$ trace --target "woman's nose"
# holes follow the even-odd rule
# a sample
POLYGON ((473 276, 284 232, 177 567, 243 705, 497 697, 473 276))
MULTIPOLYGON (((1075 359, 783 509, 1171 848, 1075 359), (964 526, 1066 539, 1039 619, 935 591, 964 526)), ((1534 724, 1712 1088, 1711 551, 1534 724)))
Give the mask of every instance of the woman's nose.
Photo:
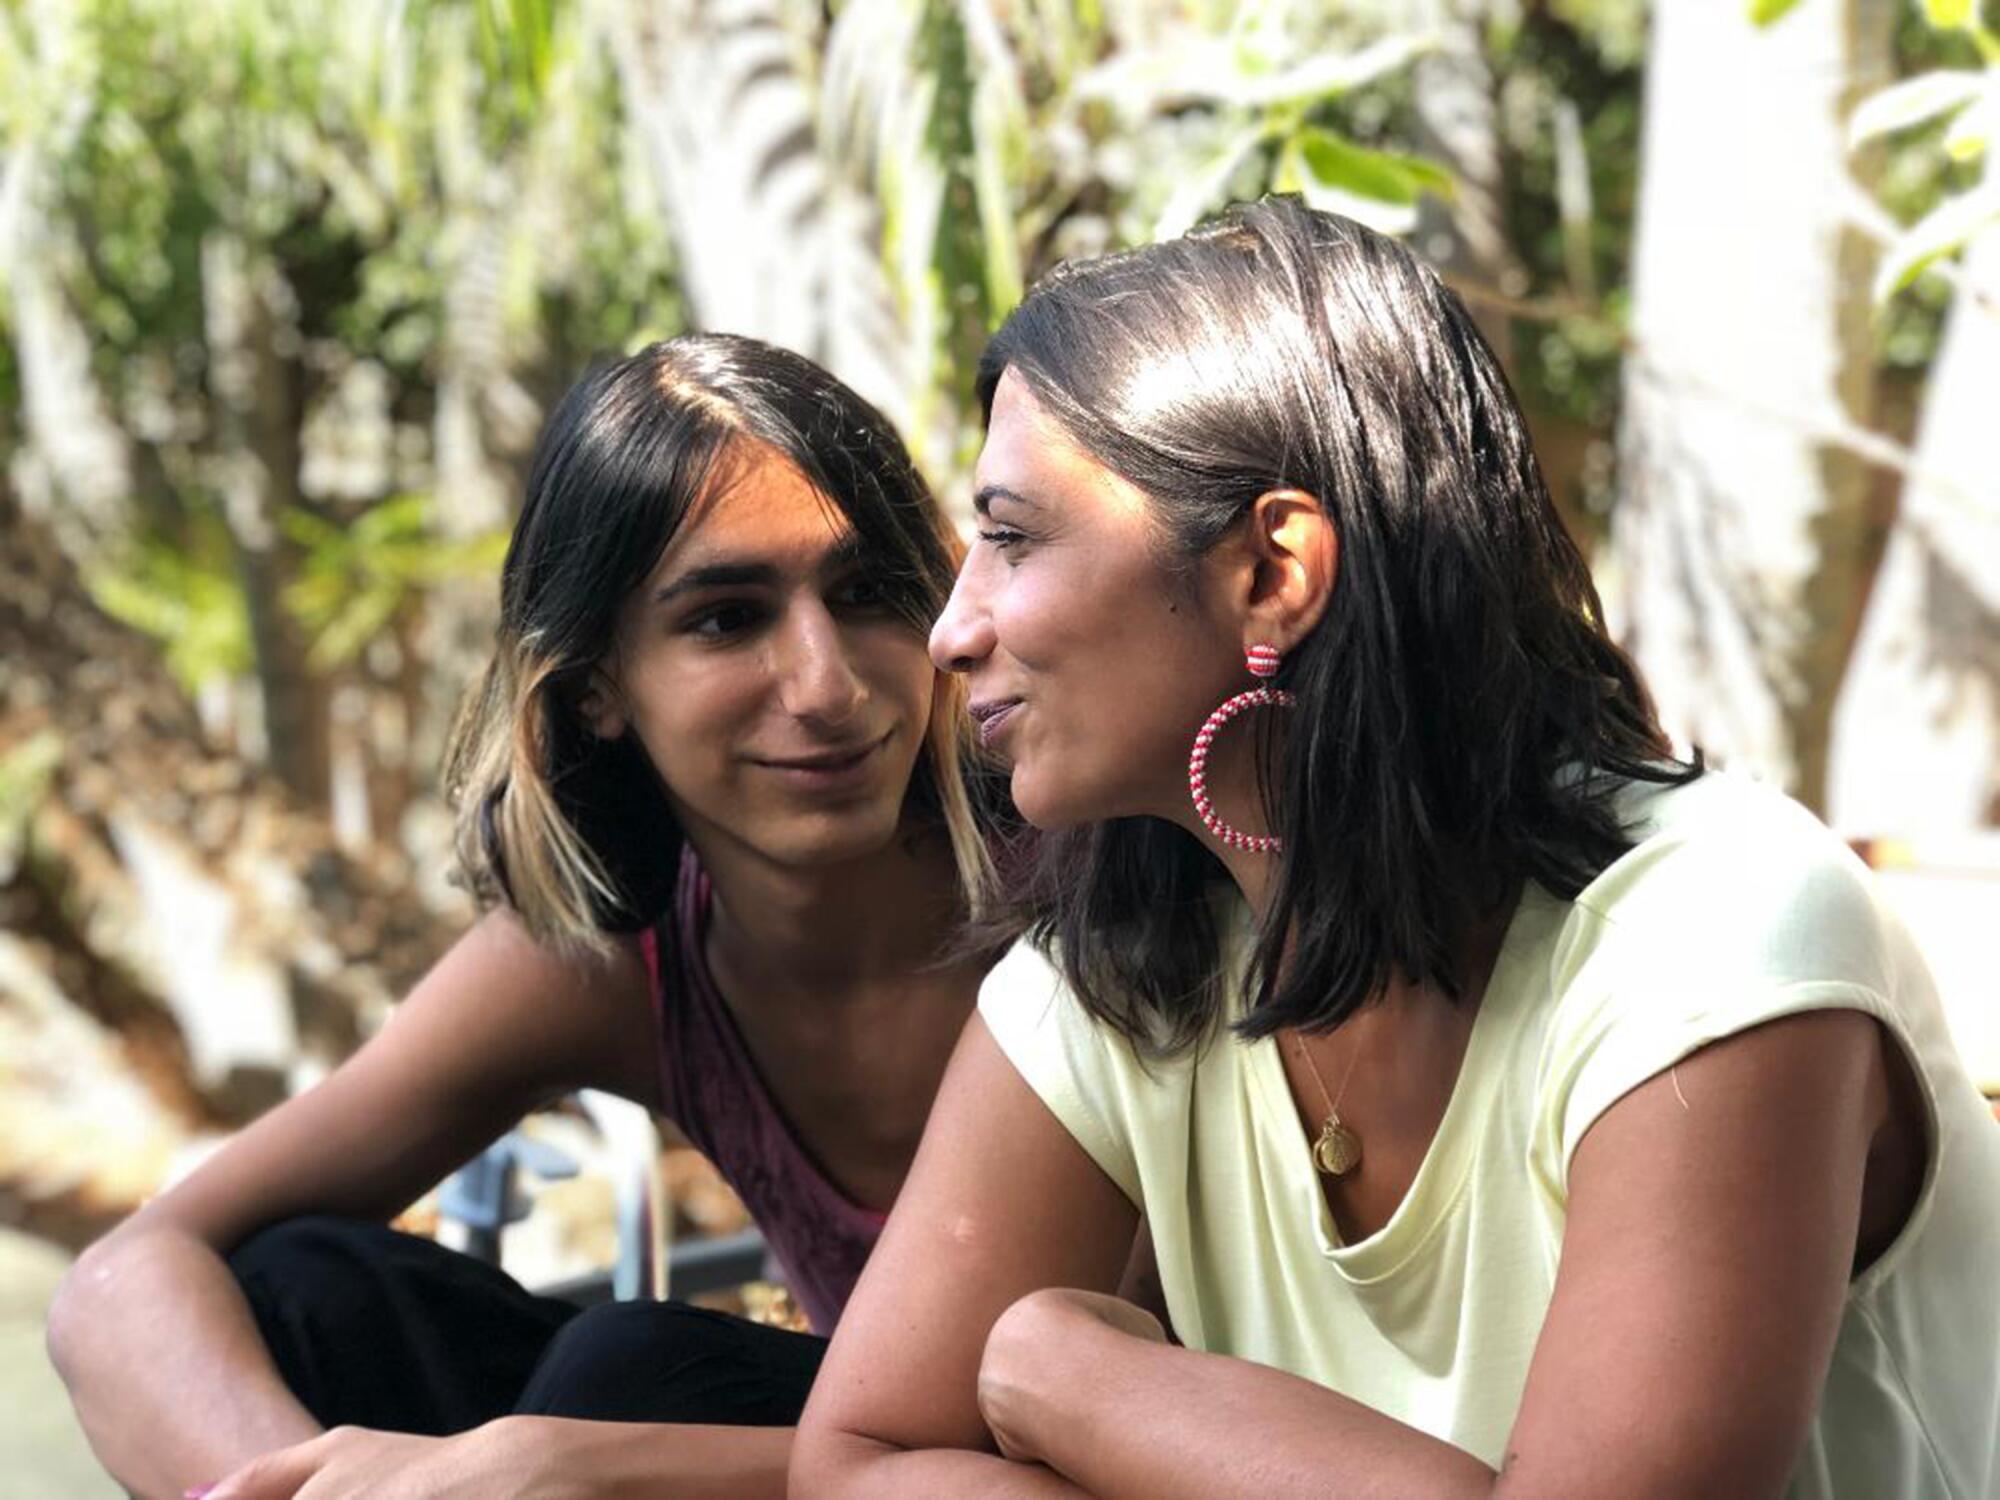
POLYGON ((933 664, 941 671, 965 673, 990 654, 994 644, 990 618, 976 574, 978 563, 976 555, 968 558, 956 580, 951 594, 930 635, 929 650, 933 664))

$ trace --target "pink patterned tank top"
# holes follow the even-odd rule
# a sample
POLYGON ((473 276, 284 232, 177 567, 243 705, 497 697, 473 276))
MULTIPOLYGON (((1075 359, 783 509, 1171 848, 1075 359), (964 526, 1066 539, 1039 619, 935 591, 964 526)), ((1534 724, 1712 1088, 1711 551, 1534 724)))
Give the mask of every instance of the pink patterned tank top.
POLYGON ((707 968, 704 942, 711 902, 710 880, 689 846, 683 851, 672 912, 640 935, 648 968, 660 1046, 661 1110, 718 1169, 750 1211, 815 1332, 830 1335, 886 1220, 884 1215, 857 1204, 827 1178, 777 1106, 707 968), (661 932, 670 934, 663 954, 661 932))

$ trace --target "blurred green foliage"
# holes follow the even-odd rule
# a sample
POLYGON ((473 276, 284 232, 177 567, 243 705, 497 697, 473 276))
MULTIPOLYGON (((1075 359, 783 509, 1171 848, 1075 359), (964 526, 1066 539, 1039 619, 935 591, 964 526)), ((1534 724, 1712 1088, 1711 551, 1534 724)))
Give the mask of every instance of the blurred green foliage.
MULTIPOLYGON (((89 335, 93 378, 136 453, 129 533, 92 562, 87 579, 104 607, 161 639, 173 671, 187 683, 251 670, 243 548, 221 497, 214 250, 225 243, 275 289, 276 353, 296 370, 298 426, 333 405, 357 371, 375 372, 382 454, 283 507, 280 539, 293 555, 283 603, 306 633, 311 671, 348 668, 366 639, 419 609, 439 581, 490 571, 500 542, 454 531, 440 484, 439 391, 469 384, 491 454, 518 478, 529 427, 589 357, 676 331, 690 318, 680 281, 670 224, 594 7, 571 0, 128 0, 0 1, 0 126, 9 163, 33 165, 42 255, 89 335)), ((1056 260, 1176 233, 1231 199, 1281 189, 1400 230, 1459 191, 1449 167, 1423 153, 1416 66, 1438 43, 1394 6, 1302 7, 1280 0, 1197 0, 1163 9, 1056 0, 993 8, 947 0, 798 1, 773 7, 819 55, 809 78, 822 128, 841 123, 851 166, 877 213, 879 255, 897 311, 925 354, 916 426, 946 413, 940 480, 964 470, 977 439, 971 380, 984 340, 1033 279, 1056 260)), ((1511 374, 1537 417, 1608 437, 1617 420, 1641 145, 1645 0, 1548 0, 1473 11, 1491 91, 1509 279, 1483 291, 1514 310, 1511 374)), ((1991 92, 1881 130, 1859 158, 1891 219, 1918 227, 1978 189, 1991 92)), ((1993 73, 2000 47, 1964 0, 1912 0, 1898 32, 1898 74, 1993 73)), ((1913 376, 1933 358, 1947 287, 1911 257, 1879 318, 1883 363, 1913 376)), ((22 375, 13 339, 0 337, 0 441, 16 441, 22 375)), ((1746 19, 1782 25, 1783 0, 1744 0, 1746 19)))
MULTIPOLYGON (((55 228, 38 243, 89 334, 94 377, 139 453, 130 534, 89 570, 100 603, 161 640, 175 673, 187 682, 246 671, 247 613, 212 470, 218 449, 211 247, 226 239, 279 288, 277 354, 299 368, 301 422, 348 370, 370 364, 388 375, 384 417, 400 439, 372 494, 309 494, 284 524, 303 561, 288 602, 310 633, 312 666, 350 661, 359 637, 420 600, 424 584, 448 573, 492 568, 496 545, 424 540, 428 507, 404 492, 427 472, 436 386, 451 358, 493 366, 472 372, 484 390, 512 380, 539 402, 560 390, 591 355, 677 330, 683 320, 669 237, 624 120, 611 62, 586 32, 579 7, 550 0, 353 0, 84 0, 60 12, 11 0, 0 10, 0 121, 10 153, 34 153, 41 167, 41 211, 55 228), (476 289, 455 328, 452 298, 476 289)), ((10 339, 0 343, 0 400, 17 407, 19 369, 10 339)))
POLYGON ((403 493, 376 504, 343 529, 303 509, 286 515, 283 524, 305 553, 301 570, 287 591, 287 602, 313 634, 313 664, 325 669, 349 662, 425 590, 456 577, 492 577, 497 571, 508 544, 505 533, 495 532, 464 540, 441 540, 431 527, 429 496, 403 493))

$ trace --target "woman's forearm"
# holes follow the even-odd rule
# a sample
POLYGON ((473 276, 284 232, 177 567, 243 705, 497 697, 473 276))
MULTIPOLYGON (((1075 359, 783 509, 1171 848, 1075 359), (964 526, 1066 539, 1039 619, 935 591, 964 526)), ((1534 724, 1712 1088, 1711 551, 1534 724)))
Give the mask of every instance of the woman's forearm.
POLYGON ((1497 1476, 1484 1463, 1454 1447, 1314 1383, 1264 1366, 1135 1337, 1091 1318, 1056 1314, 1038 1332, 1032 1373, 1022 1382, 1033 1390, 1017 1418, 1026 1451, 1101 1500, 1130 1496, 1159 1500, 1237 1493, 1279 1497, 1297 1495, 1479 1497, 1490 1496, 1497 1476))
POLYGON ((264 1452, 308 1440, 321 1429, 281 1379, 258 1333, 253 1316, 227 1265, 206 1243, 183 1231, 165 1227, 118 1234, 87 1251, 67 1277, 49 1316, 50 1358, 67 1385, 81 1425, 99 1461, 122 1484, 138 1496, 176 1499, 191 1485, 207 1482, 264 1452))

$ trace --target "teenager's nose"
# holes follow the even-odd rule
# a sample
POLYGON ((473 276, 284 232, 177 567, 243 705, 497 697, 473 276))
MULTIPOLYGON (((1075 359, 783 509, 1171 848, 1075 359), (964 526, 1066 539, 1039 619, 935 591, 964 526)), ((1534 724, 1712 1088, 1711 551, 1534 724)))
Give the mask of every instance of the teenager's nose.
POLYGON ((796 717, 836 726, 852 716, 867 699, 866 686, 851 660, 837 620, 822 607, 808 606, 800 609, 782 640, 781 699, 785 710, 796 717))
POLYGON ((933 627, 929 640, 930 658, 940 671, 966 673, 992 652, 994 642, 990 616, 984 599, 980 560, 976 553, 969 557, 959 573, 945 608, 933 627))

